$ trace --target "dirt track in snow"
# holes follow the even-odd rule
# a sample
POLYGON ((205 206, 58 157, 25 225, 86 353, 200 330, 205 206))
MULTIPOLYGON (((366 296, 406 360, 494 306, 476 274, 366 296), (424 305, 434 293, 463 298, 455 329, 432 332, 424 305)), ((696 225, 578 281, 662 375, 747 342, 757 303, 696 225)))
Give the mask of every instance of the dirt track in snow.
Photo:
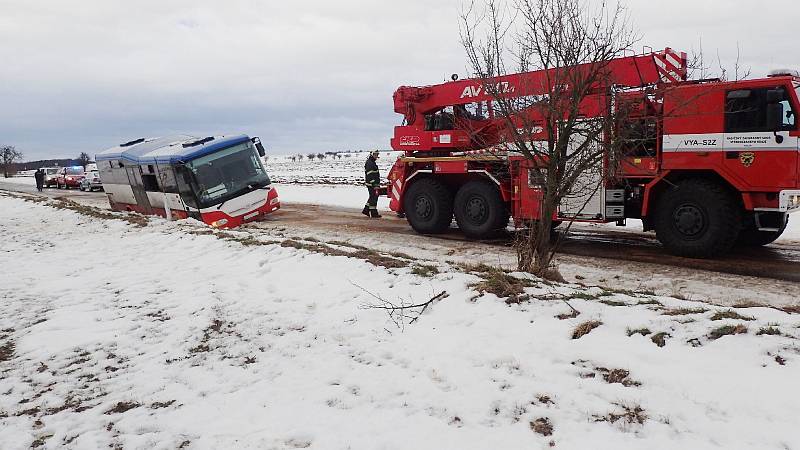
MULTIPOLYGON (((752 288, 753 282, 741 277, 763 279, 758 284, 766 284, 771 291, 784 293, 788 297, 800 297, 800 252, 800 245, 792 243, 774 244, 762 248, 740 249, 725 257, 713 260, 700 260, 677 257, 666 254, 652 233, 636 233, 573 226, 572 235, 564 241, 562 260, 568 263, 591 266, 605 270, 611 269, 661 272, 678 279, 694 280, 710 278, 723 273, 731 282, 752 288), (777 281, 765 283, 768 279, 777 281)), ((458 250, 468 248, 473 252, 510 253, 510 238, 476 242, 468 241, 454 228, 447 234, 421 237, 412 230, 405 220, 386 213, 381 220, 370 220, 361 215, 359 211, 346 208, 316 205, 284 203, 282 209, 273 214, 263 226, 272 227, 278 225, 313 233, 317 230, 356 236, 380 236, 387 244, 408 245, 409 239, 417 239, 422 246, 431 243, 441 248, 458 250)), ((44 194, 50 197, 67 197, 80 202, 102 207, 107 205, 103 192, 92 193, 69 190, 46 189, 44 194)), ((35 193, 34 187, 0 182, 0 189, 35 193)))
MULTIPOLYGON (((590 230, 574 226, 570 236, 564 242, 563 253, 575 256, 581 256, 666 265, 684 268, 796 282, 800 282, 800 246, 775 244, 761 248, 739 250, 722 258, 713 260, 701 260, 677 257, 666 254, 652 234, 639 234, 601 230, 590 230)), ((400 219, 388 214, 379 220, 368 220, 360 212, 342 208, 335 208, 312 205, 286 204, 273 218, 284 223, 366 233, 380 232, 412 236, 417 236, 404 219, 400 219)), ((448 233, 429 237, 443 240, 468 241, 455 227, 448 233)), ((511 243, 510 238, 479 241, 478 244, 509 247, 511 243)))

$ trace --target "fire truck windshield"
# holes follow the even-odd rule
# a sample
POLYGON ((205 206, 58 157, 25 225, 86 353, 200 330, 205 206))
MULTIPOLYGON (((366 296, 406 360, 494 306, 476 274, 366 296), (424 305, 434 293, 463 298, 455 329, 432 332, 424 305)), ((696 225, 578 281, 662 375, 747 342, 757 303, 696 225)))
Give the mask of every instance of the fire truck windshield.
POLYGON ((255 149, 251 142, 248 142, 222 149, 214 153, 200 157, 185 164, 194 174, 197 185, 197 195, 201 208, 205 208, 215 205, 219 205, 228 200, 269 185, 270 181, 255 149))

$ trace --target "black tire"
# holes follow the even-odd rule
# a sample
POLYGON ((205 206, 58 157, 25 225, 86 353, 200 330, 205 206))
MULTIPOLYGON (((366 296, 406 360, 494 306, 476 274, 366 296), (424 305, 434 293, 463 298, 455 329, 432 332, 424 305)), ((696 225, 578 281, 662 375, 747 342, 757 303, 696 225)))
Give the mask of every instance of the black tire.
POLYGON ((424 178, 414 181, 404 195, 403 203, 407 221, 415 231, 425 234, 435 234, 445 232, 451 225, 453 213, 453 197, 448 187, 437 180, 430 178, 424 178))
POLYGON ((732 248, 740 232, 743 212, 740 204, 735 195, 716 182, 704 179, 689 179, 679 183, 677 187, 664 192, 658 200, 654 220, 654 226, 658 240, 673 254, 693 258, 709 258, 725 253, 732 248))
POLYGON ((464 184, 457 192, 454 203, 454 215, 460 229, 468 238, 490 238, 505 230, 508 223, 509 213, 497 187, 491 182, 483 180, 475 180, 464 184))
POLYGON ((779 229, 779 231, 759 231, 755 226, 755 222, 749 224, 742 229, 735 244, 737 245, 747 247, 765 246, 773 242, 780 237, 785 230, 788 224, 788 215, 787 213, 783 224, 779 229))

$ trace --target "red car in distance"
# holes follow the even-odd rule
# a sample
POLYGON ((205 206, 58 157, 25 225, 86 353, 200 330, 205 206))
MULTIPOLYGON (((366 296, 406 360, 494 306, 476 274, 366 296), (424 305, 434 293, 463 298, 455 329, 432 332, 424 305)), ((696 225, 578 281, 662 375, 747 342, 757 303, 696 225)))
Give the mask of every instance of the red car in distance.
POLYGON ((79 166, 75 167, 65 167, 60 170, 56 179, 56 184, 59 189, 63 188, 66 189, 79 187, 84 177, 84 172, 82 167, 79 166))

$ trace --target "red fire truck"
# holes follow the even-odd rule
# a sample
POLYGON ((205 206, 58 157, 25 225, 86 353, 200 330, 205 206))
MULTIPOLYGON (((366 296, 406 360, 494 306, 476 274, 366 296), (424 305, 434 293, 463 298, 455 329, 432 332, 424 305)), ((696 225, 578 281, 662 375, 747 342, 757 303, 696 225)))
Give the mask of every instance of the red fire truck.
POLYGON ((130 211, 179 218, 191 217, 220 228, 230 228, 258 219, 281 207, 279 197, 272 185, 260 158, 264 156, 264 148, 259 139, 243 135, 200 138, 184 135, 149 139, 143 138, 121 144, 96 155, 97 166, 103 186, 113 211, 130 211))
MULTIPOLYGON (((686 53, 667 50, 614 59, 607 66, 610 82, 618 90, 603 86, 596 91, 597 105, 612 105, 610 95, 635 107, 626 122, 640 134, 613 157, 609 155, 594 182, 600 187, 577 203, 583 207, 562 203, 554 220, 624 224, 626 218, 642 219, 645 231, 654 230, 659 241, 673 254, 691 257, 709 257, 726 252, 736 245, 765 245, 777 239, 787 226, 788 214, 800 209, 800 170, 797 113, 800 109, 800 74, 789 71, 777 71, 766 78, 740 81, 686 80, 686 53)), ((544 86, 542 71, 506 75, 492 80, 468 79, 421 87, 401 86, 394 94, 394 111, 404 115, 404 125, 395 127, 391 148, 404 152, 389 174, 390 209, 405 214, 410 225, 420 233, 442 233, 450 227, 453 218, 467 237, 482 238, 506 228, 510 215, 518 225, 538 220, 542 190, 534 176, 534 162, 510 151, 505 154, 485 150, 502 146, 506 121, 492 110, 499 91, 509 97, 532 94, 528 86, 544 86)), ((608 109, 594 107, 583 111, 587 118, 603 116, 608 109)))

